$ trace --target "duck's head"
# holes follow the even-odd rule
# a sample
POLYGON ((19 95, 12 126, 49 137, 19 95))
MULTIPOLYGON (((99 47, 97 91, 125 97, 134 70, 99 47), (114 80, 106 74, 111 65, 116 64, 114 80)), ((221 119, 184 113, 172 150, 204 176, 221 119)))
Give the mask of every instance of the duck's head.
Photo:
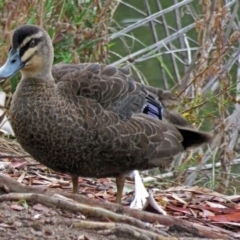
POLYGON ((47 32, 38 26, 32 25, 25 25, 16 29, 13 35, 12 40, 12 44, 9 50, 7 61, 5 63, 0 69, 0 78, 8 78, 12 76, 20 70, 22 74, 23 78, 36 77, 45 77, 51 75, 51 71, 53 59, 53 49, 51 40, 47 32))

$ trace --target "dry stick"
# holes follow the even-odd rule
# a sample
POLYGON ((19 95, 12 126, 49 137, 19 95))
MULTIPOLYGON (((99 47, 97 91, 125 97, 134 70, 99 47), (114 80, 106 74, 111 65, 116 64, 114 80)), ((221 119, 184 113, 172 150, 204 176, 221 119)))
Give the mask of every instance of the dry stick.
POLYGON ((235 85, 237 84, 235 83, 230 86, 226 88, 226 89, 215 95, 211 98, 205 101, 204 101, 201 103, 182 112, 180 113, 183 114, 187 112, 198 108, 204 105, 212 100, 213 100, 227 92, 232 88, 233 88, 234 84, 235 85))
MULTIPOLYGON (((154 223, 159 223, 166 226, 171 227, 178 229, 183 232, 188 232, 199 236, 211 238, 232 239, 228 236, 230 236, 231 232, 226 231, 222 230, 222 234, 218 229, 218 232, 214 229, 197 224, 184 221, 180 219, 174 218, 170 216, 164 216, 132 209, 127 207, 123 207, 117 204, 97 201, 97 200, 87 198, 86 196, 74 194, 67 193, 51 189, 47 189, 46 187, 39 187, 25 186, 19 183, 15 180, 3 174, 0 174, 0 189, 4 189, 8 188, 9 192, 36 193, 40 193, 48 195, 53 195, 57 193, 61 193, 62 195, 75 200, 84 204, 88 205, 88 209, 91 206, 96 206, 116 212, 127 215, 145 222, 154 223)), ((141 222, 140 221, 136 222, 135 223, 141 222)))
MULTIPOLYGON (((80 212, 85 215, 96 218, 96 216, 104 219, 108 219, 115 222, 127 223, 128 224, 136 227, 136 229, 140 228, 139 231, 143 231, 145 234, 157 236, 157 235, 162 234, 160 231, 155 228, 149 226, 145 223, 141 222, 141 221, 131 217, 121 215, 102 208, 96 207, 92 207, 82 204, 76 202, 71 199, 67 198, 62 198, 50 196, 47 196, 43 194, 29 193, 11 193, 0 196, 0 202, 5 201, 18 201, 22 199, 29 201, 40 203, 43 205, 53 206, 58 207, 62 209, 67 209, 73 212, 80 212), (143 230, 147 228, 149 230, 143 230)), ((162 239, 161 237, 157 239, 162 239)))
MULTIPOLYGON (((146 229, 146 225, 140 222, 140 226, 138 220, 132 219, 129 217, 119 215, 103 209, 90 207, 80 204, 68 201, 72 199, 61 199, 56 197, 52 197, 41 194, 21 193, 12 193, 4 195, 0 196, 0 201, 15 201, 21 199, 28 201, 38 202, 44 205, 51 205, 70 210, 74 211, 76 214, 76 211, 80 211, 85 214, 89 215, 93 217, 100 217, 107 218, 111 220, 123 222, 127 222, 127 224, 123 223, 111 223, 91 221, 83 221, 85 220, 77 221, 61 221, 57 223, 59 223, 74 226, 72 227, 87 229, 107 229, 106 231, 102 230, 97 233, 104 235, 112 234, 116 232, 121 232, 126 233, 134 237, 144 240, 179 240, 179 238, 161 236, 157 230, 150 227, 147 227, 149 230, 142 229, 142 225, 146 229), (135 221, 139 227, 131 226, 135 225, 135 221), (131 221, 125 221, 129 219, 131 221)), ((225 237, 220 239, 226 239, 225 237)))
POLYGON ((166 240, 178 240, 178 238, 174 238, 164 237, 152 232, 150 232, 148 231, 124 224, 100 222, 93 222, 85 221, 82 221, 78 222, 74 222, 73 221, 72 226, 79 228, 90 229, 99 229, 99 228, 103 229, 107 229, 107 231, 105 230, 106 231, 102 230, 98 232, 101 234, 105 234, 106 235, 110 233, 119 232, 125 232, 133 236, 133 237, 137 237, 143 239, 147 239, 166 240))
POLYGON ((8 189, 8 192, 33 193, 43 193, 47 191, 47 187, 37 186, 39 187, 26 186, 22 184, 21 184, 17 181, 4 174, 0 174, 0 189, 8 189))
POLYGON ((232 46, 232 44, 228 44, 230 45, 223 51, 219 57, 219 58, 214 59, 208 66, 195 76, 195 78, 189 83, 187 85, 179 94, 178 92, 178 97, 192 84, 202 75, 208 70, 210 69, 215 62, 219 61, 219 59, 224 57, 227 52, 232 46))
MULTIPOLYGON (((94 199, 90 199, 84 196, 74 194, 76 195, 72 195, 73 199, 82 203, 96 205, 96 204, 101 207, 115 212, 119 212, 123 214, 131 216, 144 222, 148 222, 153 224, 158 223, 163 225, 167 227, 171 227, 173 230, 177 230, 180 232, 187 232, 197 236, 205 237, 209 238, 232 239, 229 236, 233 233, 226 230, 218 229, 213 229, 209 227, 203 226, 196 223, 192 223, 179 219, 169 216, 165 216, 137 210, 126 207, 121 206, 117 204, 104 202, 98 202, 94 199)), ((71 197, 69 193, 62 193, 64 196, 71 197)))

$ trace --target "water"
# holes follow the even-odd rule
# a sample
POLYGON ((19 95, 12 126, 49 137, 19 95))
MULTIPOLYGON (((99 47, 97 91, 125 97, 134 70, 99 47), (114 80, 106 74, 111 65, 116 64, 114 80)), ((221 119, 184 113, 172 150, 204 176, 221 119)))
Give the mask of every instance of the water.
MULTIPOLYGON (((149 84, 159 87, 166 88, 166 84, 163 83, 163 75, 166 75, 167 87, 172 87, 177 83, 176 74, 175 75, 172 59, 169 54, 163 54, 168 51, 165 47, 160 50, 162 54, 162 64, 159 61, 156 57, 144 61, 138 62, 134 65, 146 76, 149 84), (165 65, 168 70, 162 70, 160 65, 165 65)), ((142 49, 154 43, 153 31, 152 30, 149 22, 141 26, 126 34, 132 35, 135 38, 140 40, 142 42, 135 41, 129 37, 125 38, 130 48, 125 47, 121 40, 119 38, 114 40, 114 44, 111 48, 111 50, 116 52, 122 56, 126 56, 132 53, 142 49)), ((115 15, 115 19, 123 28, 135 23, 140 20, 147 17, 126 5, 120 4, 115 15)), ((167 37, 166 30, 162 23, 163 19, 159 16, 154 24, 155 27, 157 40, 159 41, 167 37)), ((169 27, 169 35, 174 33, 173 29, 177 29, 175 16, 175 12, 172 11, 164 15, 166 22, 169 27)), ((129 0, 128 3, 140 11, 147 12, 145 2, 147 1, 133 0, 129 0)), ((186 14, 186 8, 184 7, 180 10, 185 13, 181 19, 181 28, 195 22, 190 15, 186 14)), ((148 2, 151 13, 159 12, 159 7, 156 0, 152 0, 148 2)), ((166 9, 174 5, 174 0, 169 1, 159 1, 162 5, 162 9, 166 9)), ((178 61, 178 67, 180 76, 179 81, 184 75, 185 70, 183 64, 178 61)), ((175 45, 176 49, 181 49, 179 39, 172 42, 175 45)), ((188 35, 193 36, 197 34, 194 28, 188 32, 188 35)), ((177 54, 180 59, 182 59, 186 56, 186 52, 182 52, 181 54, 177 54)), ((113 62, 119 58, 112 56, 110 61, 113 62)), ((190 43, 191 45, 196 47, 196 43, 190 43)), ((150 55, 154 56, 154 52, 150 52, 150 55)))

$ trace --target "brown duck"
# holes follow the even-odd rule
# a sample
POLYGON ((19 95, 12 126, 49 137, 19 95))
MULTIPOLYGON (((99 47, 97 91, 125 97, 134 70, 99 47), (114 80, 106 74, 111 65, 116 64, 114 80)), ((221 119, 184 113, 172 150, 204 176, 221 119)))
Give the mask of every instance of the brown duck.
POLYGON ((78 192, 78 176, 87 177, 116 177, 117 187, 117 196, 116 201, 120 204, 125 178, 125 174, 135 169, 143 170, 152 168, 170 163, 175 155, 190 147, 197 146, 210 140, 209 134, 196 131, 188 127, 186 122, 180 115, 164 110, 161 102, 165 104, 168 100, 174 100, 173 95, 160 89, 146 86, 134 81, 134 77, 125 70, 96 63, 90 64, 63 64, 52 66, 54 54, 50 37, 42 28, 34 25, 26 25, 16 29, 13 35, 12 42, 7 61, 0 69, 0 78, 9 78, 20 70, 22 78, 14 94, 10 109, 10 120, 17 139, 24 149, 36 160, 54 170, 70 174, 72 178, 74 194, 78 192))

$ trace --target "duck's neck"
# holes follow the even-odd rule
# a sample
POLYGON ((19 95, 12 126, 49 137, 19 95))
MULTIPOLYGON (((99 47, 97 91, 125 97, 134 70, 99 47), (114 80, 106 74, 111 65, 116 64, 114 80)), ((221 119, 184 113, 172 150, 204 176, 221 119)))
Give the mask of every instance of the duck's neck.
POLYGON ((43 72, 39 71, 40 72, 32 71, 34 72, 30 71, 21 71, 22 79, 22 80, 24 79, 28 79, 39 78, 45 80, 43 79, 52 80, 54 81, 51 71, 50 72, 48 71, 44 72, 46 71, 41 71, 43 72))
POLYGON ((17 87, 16 91, 14 95, 18 96, 19 97, 27 96, 33 98, 40 95, 53 94, 52 89, 55 89, 56 86, 54 80, 52 76, 51 77, 45 78, 35 78, 37 77, 31 78, 22 78, 17 87))

